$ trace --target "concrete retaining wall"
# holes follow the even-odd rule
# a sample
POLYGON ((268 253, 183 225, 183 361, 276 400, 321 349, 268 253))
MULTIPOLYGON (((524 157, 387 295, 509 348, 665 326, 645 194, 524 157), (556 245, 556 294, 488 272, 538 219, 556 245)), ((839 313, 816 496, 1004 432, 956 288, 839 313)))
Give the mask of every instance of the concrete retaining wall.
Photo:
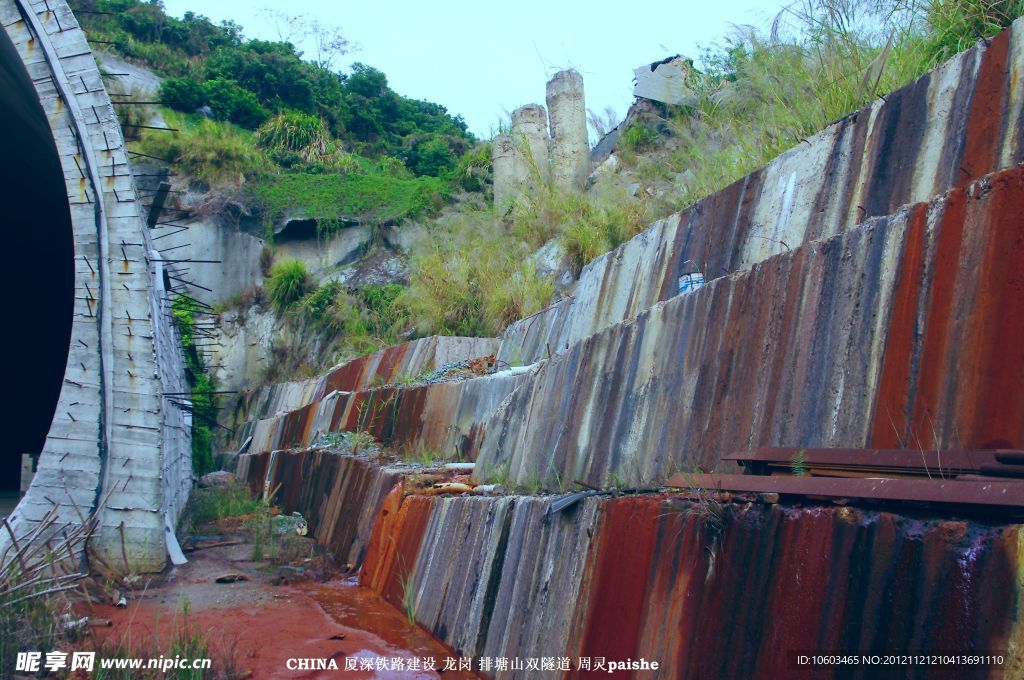
POLYGON ((389 492, 401 478, 398 470, 380 467, 365 459, 317 449, 240 456, 239 478, 246 482, 254 493, 279 491, 274 499, 286 513, 300 512, 307 521, 313 537, 343 563, 357 569, 362 563, 373 527, 389 492))
MULTIPOLYGON (((892 513, 833 507, 800 508, 739 503, 721 505, 667 496, 587 501, 559 514, 546 514, 552 498, 432 498, 411 496, 378 521, 361 579, 462 656, 572 659, 572 672, 512 669, 484 674, 496 678, 584 676, 577 668, 579 657, 620 661, 643 658, 661 664, 652 677, 847 677, 849 669, 813 670, 796 666, 796 653, 933 653, 940 649, 983 654, 995 650, 1006 658, 1004 667, 959 669, 947 677, 1016 677, 1022 670, 1021 630, 1016 612, 1021 604, 1021 526, 998 526, 962 521, 916 519, 892 513)), ((870 668, 851 677, 872 677, 870 668)), ((622 671, 612 677, 635 677, 622 671)))
POLYGON ((606 329, 545 361, 484 428, 479 462, 484 470, 509 462, 513 479, 524 483, 536 475, 601 484, 612 478, 660 482, 676 468, 715 467, 725 453, 769 445, 826 447, 1009 448, 1024 446, 1024 356, 1015 345, 1024 328, 1024 288, 1015 272, 1024 256, 1024 169, 1018 168, 987 177, 930 203, 911 206, 823 241, 815 241, 657 305, 631 320, 606 329))
POLYGON ((234 417, 239 422, 268 418, 309 404, 334 391, 351 392, 415 377, 449 363, 488 356, 496 352, 498 345, 498 339, 431 336, 390 347, 337 366, 323 376, 260 387, 246 394, 234 417))

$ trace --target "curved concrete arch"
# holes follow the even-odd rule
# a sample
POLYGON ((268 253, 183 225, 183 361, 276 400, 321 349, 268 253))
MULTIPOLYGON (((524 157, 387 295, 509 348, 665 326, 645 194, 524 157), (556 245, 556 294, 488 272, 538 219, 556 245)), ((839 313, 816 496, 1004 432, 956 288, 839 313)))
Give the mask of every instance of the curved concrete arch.
MULTIPOLYGON (((166 546, 191 487, 190 417, 163 397, 167 393, 187 394, 179 342, 172 325, 159 254, 153 246, 133 180, 121 130, 92 53, 74 15, 64 0, 0 0, 0 21, 33 85, 52 133, 66 184, 74 242, 74 305, 71 338, 60 395, 32 485, 9 519, 15 536, 25 535, 55 506, 62 523, 76 523, 91 512, 98 514, 99 528, 89 543, 89 552, 120 571, 157 571, 165 565, 166 546)), ((7 531, 0 534, 0 555, 11 539, 7 531)))

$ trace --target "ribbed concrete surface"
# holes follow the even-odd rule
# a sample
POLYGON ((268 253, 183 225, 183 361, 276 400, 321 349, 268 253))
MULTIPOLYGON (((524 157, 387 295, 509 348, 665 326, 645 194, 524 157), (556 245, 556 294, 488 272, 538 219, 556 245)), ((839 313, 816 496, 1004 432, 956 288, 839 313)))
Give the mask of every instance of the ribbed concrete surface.
MULTIPOLYGON (((96 512, 99 524, 88 550, 122 572, 157 572, 165 566, 167 527, 174 527, 191 490, 190 417, 162 396, 186 392, 184 362, 163 284, 159 253, 144 220, 145 207, 138 198, 119 122, 84 34, 65 0, 0 0, 0 25, 17 50, 47 119, 64 176, 74 242, 74 306, 71 338, 59 398, 32 485, 9 519, 14 536, 25 538, 52 509, 57 509, 60 524, 78 525, 84 517, 96 512)), ((12 541, 6 530, 0 533, 0 561, 12 541)), ((35 538, 41 542, 53 538, 46 535, 35 538)))
POLYGON ((358 358, 334 368, 324 375, 308 379, 274 384, 261 387, 245 395, 234 415, 236 421, 244 426, 234 438, 240 444, 250 432, 244 425, 303 407, 326 396, 333 391, 350 392, 368 389, 374 385, 384 385, 403 378, 410 378, 448 363, 488 356, 495 353, 499 343, 498 339, 431 336, 386 348, 373 354, 358 358))
POLYGON ((249 451, 260 452, 306 446, 325 433, 338 431, 367 432, 389 447, 412 453, 427 452, 439 459, 475 460, 482 434, 480 427, 527 379, 528 373, 506 371, 456 383, 441 383, 419 387, 384 387, 352 392, 332 392, 308 405, 270 418, 248 423, 237 432, 236 439, 253 436, 249 451))
POLYGON ((724 453, 768 445, 828 447, 990 448, 1024 446, 1024 354, 1018 341, 1024 331, 1024 285, 1017 271, 1024 254, 1024 169, 1015 168, 984 179, 927 204, 919 204, 780 255, 654 307, 633 320, 608 328, 543 363, 484 428, 479 462, 484 470, 509 462, 513 479, 524 483, 535 477, 605 483, 611 477, 658 482, 674 469, 716 465, 724 453))
MULTIPOLYGON (((395 503, 374 529, 373 543, 391 548, 387 559, 368 559, 361 579, 460 654, 477 656, 603 658, 608 660, 645 659, 661 663, 657 677, 701 678, 710 677, 877 677, 871 668, 812 673, 796 667, 792 655, 812 652, 997 653, 1006 656, 1006 665, 998 670, 961 667, 932 668, 920 677, 1017 677, 1022 669, 1021 632, 1016 612, 1021 605, 1021 533, 1019 525, 999 526, 956 520, 930 520, 843 507, 798 508, 739 503, 721 505, 669 496, 590 500, 561 514, 546 515, 551 498, 407 498, 395 503)), ((561 673, 522 670, 494 673, 493 678, 562 677, 561 673)))
POLYGON ((389 560, 367 559, 360 581, 381 593, 397 607, 415 615, 417 622, 447 644, 466 655, 522 657, 559 656, 570 647, 576 614, 576 595, 581 592, 588 567, 586 558, 597 521, 597 501, 588 501, 567 512, 548 515, 551 497, 435 498, 409 496, 402 505, 400 522, 391 523, 383 516, 374 533, 375 544, 401 546, 389 560))

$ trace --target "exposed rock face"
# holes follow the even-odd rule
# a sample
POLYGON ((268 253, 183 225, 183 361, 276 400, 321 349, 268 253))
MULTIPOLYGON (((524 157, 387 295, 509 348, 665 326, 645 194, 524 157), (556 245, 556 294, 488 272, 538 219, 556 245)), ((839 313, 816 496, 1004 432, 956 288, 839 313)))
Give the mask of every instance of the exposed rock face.
POLYGON ((213 333, 216 341, 211 347, 213 368, 211 372, 221 390, 238 391, 246 388, 252 381, 265 374, 272 358, 275 340, 279 338, 283 330, 272 310, 255 308, 235 310, 223 313, 213 333))
POLYGON ((211 488, 228 486, 236 482, 236 476, 230 472, 221 470, 208 473, 199 478, 198 485, 201 488, 211 488))
POLYGON ((297 258, 304 261, 310 274, 318 279, 343 267, 354 263, 364 255, 373 237, 374 228, 368 225, 348 226, 326 234, 318 234, 315 220, 294 220, 275 237, 275 259, 297 258))

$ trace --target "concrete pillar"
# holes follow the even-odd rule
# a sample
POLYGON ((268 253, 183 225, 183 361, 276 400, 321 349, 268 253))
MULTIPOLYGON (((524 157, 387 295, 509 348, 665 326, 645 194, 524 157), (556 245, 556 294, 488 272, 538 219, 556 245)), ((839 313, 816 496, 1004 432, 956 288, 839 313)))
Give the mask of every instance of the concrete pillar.
POLYGON ((535 186, 538 181, 543 182, 549 178, 548 163, 548 144, 547 115, 544 107, 538 104, 529 104, 516 109, 512 114, 512 129, 511 134, 514 147, 514 181, 518 191, 530 186, 535 186))
POLYGON ((546 98, 550 119, 551 140, 549 160, 551 176, 556 185, 568 188, 582 188, 589 173, 589 150, 584 89, 582 76, 574 70, 564 70, 555 74, 547 83, 546 98))
POLYGON ((497 211, 502 214, 508 209, 516 192, 515 182, 514 153, 514 146, 511 135, 507 134, 495 135, 492 141, 492 169, 494 200, 494 204, 497 211))

